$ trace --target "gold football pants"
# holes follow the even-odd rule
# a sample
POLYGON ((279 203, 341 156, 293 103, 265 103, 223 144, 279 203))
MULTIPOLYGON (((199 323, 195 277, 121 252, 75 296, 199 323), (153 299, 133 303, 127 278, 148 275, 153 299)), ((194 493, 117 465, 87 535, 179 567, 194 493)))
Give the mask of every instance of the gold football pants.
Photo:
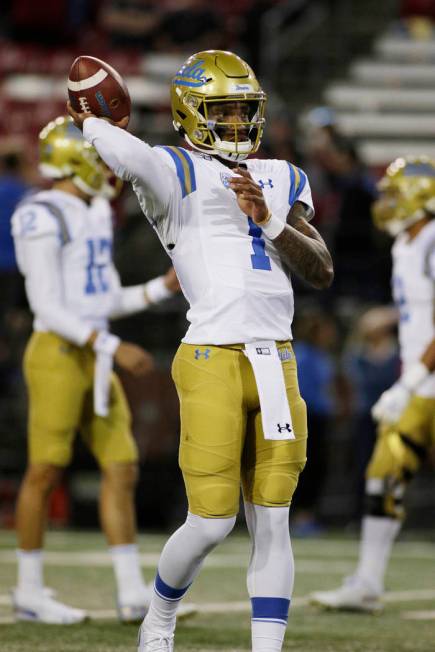
POLYGON ((93 380, 95 356, 90 348, 77 346, 52 333, 37 332, 32 335, 26 349, 24 360, 24 369, 29 401, 28 436, 29 442, 29 462, 34 463, 46 463, 64 467, 71 461, 72 445, 76 432, 80 431, 82 437, 100 465, 104 467, 114 463, 137 461, 137 450, 130 429, 130 414, 126 399, 118 378, 112 373, 110 392, 110 406, 108 416, 103 418, 93 414, 93 380))
POLYGON ((238 512, 241 483, 245 500, 263 506, 286 506, 290 504, 300 473, 306 462, 307 421, 305 403, 300 395, 297 378, 296 362, 290 343, 278 344, 296 440, 274 441, 264 439, 258 393, 253 371, 242 345, 226 346, 201 346, 182 344, 174 359, 172 370, 180 401, 181 419, 181 435, 179 460, 185 483, 190 511, 198 516, 217 518, 231 517, 238 512))

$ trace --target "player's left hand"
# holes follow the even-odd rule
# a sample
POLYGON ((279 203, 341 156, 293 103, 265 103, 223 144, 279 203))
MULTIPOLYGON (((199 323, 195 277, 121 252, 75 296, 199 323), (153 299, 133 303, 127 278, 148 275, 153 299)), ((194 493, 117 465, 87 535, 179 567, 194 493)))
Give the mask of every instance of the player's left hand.
POLYGON ((254 181, 249 171, 243 168, 237 167, 233 170, 238 176, 231 177, 229 183, 231 189, 235 192, 240 209, 256 223, 260 223, 267 219, 270 213, 260 186, 254 181))
POLYGON ((175 271, 173 267, 170 267, 164 276, 164 284, 167 290, 173 293, 180 292, 181 288, 177 277, 175 271))
POLYGON ((116 364, 124 370, 136 377, 140 377, 145 375, 154 369, 154 361, 152 355, 134 343, 126 342, 121 342, 115 352, 114 357, 116 364))
POLYGON ((409 390, 402 384, 398 381, 390 388, 384 392, 373 406, 371 412, 373 419, 378 422, 393 423, 397 422, 409 402, 411 394, 409 390))

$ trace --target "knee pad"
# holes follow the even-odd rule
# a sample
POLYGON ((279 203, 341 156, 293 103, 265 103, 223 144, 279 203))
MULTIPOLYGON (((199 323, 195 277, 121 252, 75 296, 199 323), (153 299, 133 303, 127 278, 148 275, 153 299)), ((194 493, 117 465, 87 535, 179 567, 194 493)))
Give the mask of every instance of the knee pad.
POLYGON ((365 504, 364 514, 368 516, 393 518, 402 520, 405 516, 403 504, 403 498, 406 486, 405 482, 400 481, 393 477, 386 477, 384 478, 370 478, 366 481, 365 504))
POLYGON ((228 534, 232 531, 236 521, 236 516, 228 518, 206 518, 193 514, 189 512, 186 521, 186 525, 194 530, 197 538, 201 540, 202 548, 206 550, 211 550, 217 545, 225 539, 228 534))
POLYGON ((389 432, 378 441, 367 470, 365 509, 366 515, 379 516, 385 516, 402 519, 404 517, 403 496, 407 485, 419 468, 426 454, 425 447, 417 443, 408 435, 393 430, 389 432))
POLYGON ((265 545, 269 546, 274 544, 288 546, 290 537, 289 528, 289 507, 267 507, 250 503, 245 501, 245 514, 247 526, 252 540, 255 541, 255 545, 265 545))

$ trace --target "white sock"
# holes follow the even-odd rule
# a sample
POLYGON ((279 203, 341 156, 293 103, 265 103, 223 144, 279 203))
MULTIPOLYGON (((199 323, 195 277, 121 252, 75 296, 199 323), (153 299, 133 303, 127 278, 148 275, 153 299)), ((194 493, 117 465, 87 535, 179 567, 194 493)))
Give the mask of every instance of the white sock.
POLYGON ((270 622, 260 622, 252 620, 251 624, 252 640, 252 652, 281 652, 286 629, 286 625, 280 623, 270 622))
POLYGON ((18 574, 17 589, 24 592, 42 592, 43 586, 43 566, 42 549, 28 550, 17 549, 18 574))
POLYGON ((281 652, 286 629, 290 602, 294 580, 294 563, 289 530, 289 507, 272 508, 260 506, 245 502, 246 519, 252 543, 252 552, 247 577, 247 584, 252 606, 252 652, 281 652))
POLYGON ((142 575, 139 558, 138 549, 136 544, 123 544, 123 545, 110 546, 110 550, 117 587, 118 598, 122 603, 132 595, 144 589, 145 584, 142 575))
POLYGON ((170 633, 174 631, 178 605, 199 571, 206 556, 218 543, 222 541, 233 528, 235 521, 235 517, 227 518, 205 518, 189 513, 185 522, 170 538, 164 546, 159 562, 154 588, 154 592, 149 609, 144 621, 147 628, 151 631, 170 633))
POLYGON ((367 516, 363 518, 359 555, 359 563, 357 568, 356 575, 366 582, 377 594, 382 594, 384 590, 384 580, 393 544, 401 527, 401 521, 387 517, 377 517, 367 516))

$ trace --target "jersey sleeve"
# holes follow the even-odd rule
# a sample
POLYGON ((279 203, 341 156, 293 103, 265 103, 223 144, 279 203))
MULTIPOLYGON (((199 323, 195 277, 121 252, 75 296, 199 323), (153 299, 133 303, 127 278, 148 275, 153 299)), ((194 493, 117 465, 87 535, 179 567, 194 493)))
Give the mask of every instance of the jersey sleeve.
POLYGON ((92 328, 64 306, 62 298, 63 292, 61 257, 62 246, 58 238, 51 234, 47 234, 43 237, 26 239, 21 242, 20 251, 22 263, 20 267, 25 277, 26 292, 32 312, 39 318, 47 329, 80 346, 84 345, 92 332, 92 328))
POLYGON ((153 213, 165 213, 169 206, 176 182, 175 175, 169 167, 165 165, 148 144, 124 130, 110 124, 106 121, 98 118, 89 118, 84 121, 83 134, 86 140, 94 146, 100 156, 118 177, 142 188, 147 202, 153 205, 153 213))
POLYGON ((435 240, 433 240, 426 249, 424 263, 424 271, 425 275, 435 281, 435 240))
POLYGON ((113 302, 111 311, 109 315, 109 319, 113 320, 131 315, 144 310, 149 306, 149 302, 146 297, 145 288, 145 284, 140 284, 132 286, 123 287, 118 273, 113 264, 110 271, 111 277, 111 285, 113 296, 113 302))
POLYGON ((312 198, 310 185, 306 173, 301 169, 291 163, 287 163, 289 179, 289 191, 288 202, 290 209, 296 201, 303 203, 309 210, 308 220, 311 220, 314 215, 314 208, 312 198))
POLYGON ((27 202, 17 208, 12 217, 12 234, 15 239, 34 239, 49 236, 57 236, 61 241, 61 227, 55 215, 50 212, 46 207, 31 202, 27 202))

